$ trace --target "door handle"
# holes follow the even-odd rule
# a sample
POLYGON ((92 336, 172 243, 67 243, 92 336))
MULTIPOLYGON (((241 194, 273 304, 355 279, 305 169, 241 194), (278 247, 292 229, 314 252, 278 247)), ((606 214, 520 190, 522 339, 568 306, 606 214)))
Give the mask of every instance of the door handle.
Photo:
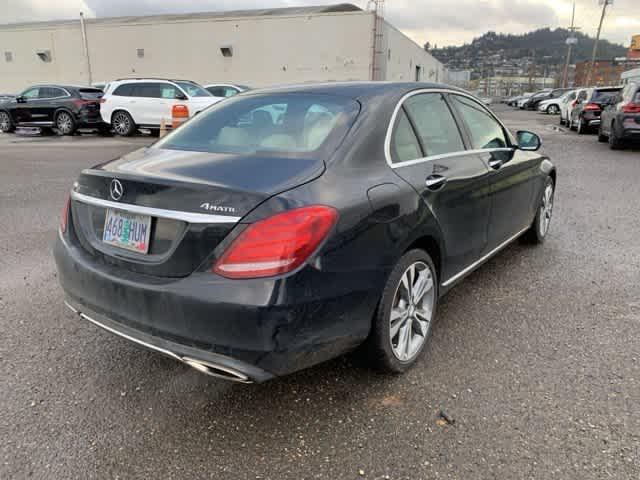
POLYGON ((503 160, 491 159, 488 163, 491 168, 495 170, 498 170, 503 164, 503 160))
POLYGON ((426 178, 426 185, 429 190, 436 191, 443 187, 447 183, 447 178, 443 176, 439 175, 432 175, 426 178))

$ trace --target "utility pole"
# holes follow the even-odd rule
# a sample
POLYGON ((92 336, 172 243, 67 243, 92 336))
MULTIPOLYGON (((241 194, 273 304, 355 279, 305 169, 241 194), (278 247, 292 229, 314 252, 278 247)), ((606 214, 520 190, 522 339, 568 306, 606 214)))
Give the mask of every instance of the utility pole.
POLYGON ((599 0, 603 7, 598 28, 596 37, 593 49, 591 62, 588 70, 586 82, 586 86, 590 86, 594 66, 596 58, 597 50, 598 45, 602 27, 606 13, 607 5, 613 5, 613 0, 599 0))
POLYGON ((575 26, 574 22, 575 18, 575 0, 573 1, 573 7, 571 25, 569 29, 570 34, 566 41, 568 48, 565 66, 563 75, 562 86, 565 89, 568 85, 568 73, 570 64, 571 56, 573 45, 577 44, 577 39, 575 36, 575 32, 581 28, 575 26))
POLYGON ((80 20, 81 30, 83 42, 83 47, 86 61, 86 65, 88 76, 88 85, 91 86, 92 82, 92 74, 88 44, 87 34, 86 33, 86 29, 83 12, 80 12, 80 20))

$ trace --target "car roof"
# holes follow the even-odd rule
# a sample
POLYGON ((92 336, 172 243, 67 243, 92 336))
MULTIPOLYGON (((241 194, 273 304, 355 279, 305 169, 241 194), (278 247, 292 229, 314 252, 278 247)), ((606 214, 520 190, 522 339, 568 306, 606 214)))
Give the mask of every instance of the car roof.
POLYGON ((340 96, 356 99, 364 99, 378 96, 382 94, 389 95, 402 95, 415 90, 428 89, 448 90, 458 92, 467 95, 471 95, 467 91, 453 86, 437 83, 405 82, 355 81, 350 82, 312 83, 308 84, 288 85, 252 90, 242 95, 303 93, 322 94, 340 96))

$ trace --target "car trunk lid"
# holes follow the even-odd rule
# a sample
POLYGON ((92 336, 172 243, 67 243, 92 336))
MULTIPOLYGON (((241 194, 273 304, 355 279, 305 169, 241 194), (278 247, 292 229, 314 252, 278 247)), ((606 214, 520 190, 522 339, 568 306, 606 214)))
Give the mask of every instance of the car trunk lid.
POLYGON ((153 148, 139 150, 114 161, 83 171, 75 185, 72 194, 72 218, 75 235, 85 250, 100 260, 135 272, 158 276, 179 277, 188 275, 196 269, 244 216, 268 198, 318 177, 324 170, 324 162, 320 160, 251 155, 221 154, 153 148), (103 240, 106 218, 109 210, 144 216, 150 218, 150 235, 147 253, 142 253, 107 244, 103 240))

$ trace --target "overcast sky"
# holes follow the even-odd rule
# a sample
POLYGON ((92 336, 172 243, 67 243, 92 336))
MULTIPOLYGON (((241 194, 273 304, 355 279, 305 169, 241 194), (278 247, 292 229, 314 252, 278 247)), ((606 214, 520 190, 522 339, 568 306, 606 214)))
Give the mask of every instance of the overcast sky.
MULTIPOLYGON (((420 44, 428 41, 439 46, 463 44, 489 30, 508 33, 519 33, 542 27, 569 26, 572 0, 386 0, 386 18, 420 44)), ((340 3, 341 1, 313 0, 82 0, 0 0, 0 23, 46 20, 77 17, 79 11, 84 11, 87 16, 99 17, 243 9, 340 3)), ((632 34, 640 34, 640 0, 615 0, 614 6, 609 9, 602 37, 628 46, 632 34)), ((597 0, 577 0, 576 23, 585 33, 595 37, 600 9, 597 0)), ((355 0, 350 2, 366 8, 366 0, 355 0)))

